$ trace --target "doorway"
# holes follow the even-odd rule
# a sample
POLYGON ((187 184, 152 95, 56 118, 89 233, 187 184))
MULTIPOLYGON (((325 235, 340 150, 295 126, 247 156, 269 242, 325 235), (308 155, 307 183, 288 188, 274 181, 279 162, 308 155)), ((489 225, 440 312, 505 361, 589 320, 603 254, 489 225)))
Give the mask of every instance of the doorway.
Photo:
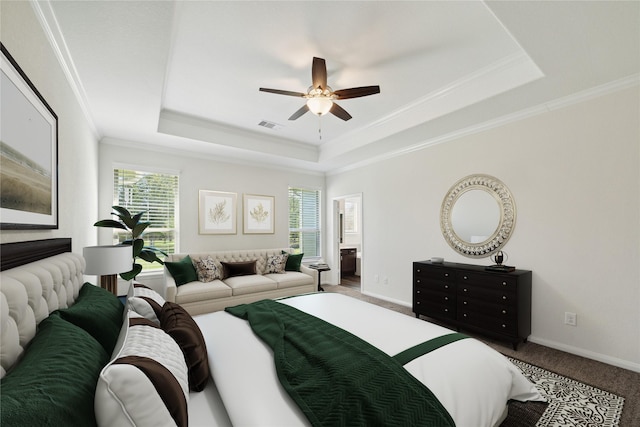
POLYGON ((359 290, 361 290, 362 262, 362 243, 363 239, 362 216, 362 194, 354 194, 339 197, 334 199, 334 210, 335 208, 334 216, 337 220, 336 229, 334 233, 336 240, 336 265, 340 266, 339 270, 338 281, 339 285, 359 290))

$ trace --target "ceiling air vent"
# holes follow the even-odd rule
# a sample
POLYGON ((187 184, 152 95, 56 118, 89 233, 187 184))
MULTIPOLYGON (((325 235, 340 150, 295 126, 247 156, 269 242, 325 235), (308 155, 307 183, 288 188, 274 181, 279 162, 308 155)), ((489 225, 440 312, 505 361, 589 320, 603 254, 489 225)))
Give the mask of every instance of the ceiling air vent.
POLYGON ((281 129, 284 127, 281 125, 276 123, 263 120, 263 121, 260 122, 259 125, 268 129, 277 130, 281 129))

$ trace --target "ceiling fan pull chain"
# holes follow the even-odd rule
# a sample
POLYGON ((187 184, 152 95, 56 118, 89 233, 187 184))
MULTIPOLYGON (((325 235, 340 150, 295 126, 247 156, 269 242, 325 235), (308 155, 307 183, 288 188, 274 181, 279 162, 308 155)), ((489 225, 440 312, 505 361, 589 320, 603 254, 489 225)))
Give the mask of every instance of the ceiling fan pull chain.
POLYGON ((322 121, 321 123, 321 117, 319 114, 318 118, 319 122, 319 138, 320 142, 322 140, 321 125, 322 121))

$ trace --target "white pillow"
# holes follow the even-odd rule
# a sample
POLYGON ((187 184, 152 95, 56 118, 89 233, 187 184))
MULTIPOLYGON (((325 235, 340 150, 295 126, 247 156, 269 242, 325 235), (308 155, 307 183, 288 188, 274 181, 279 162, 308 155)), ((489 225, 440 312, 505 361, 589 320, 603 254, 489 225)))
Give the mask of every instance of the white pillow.
POLYGON ((94 407, 97 423, 102 427, 117 427, 125 425, 142 426, 188 426, 187 408, 188 402, 188 371, 182 351, 176 342, 159 327, 150 321, 129 310, 127 316, 129 327, 123 329, 124 341, 119 351, 100 373, 96 390, 94 407))
POLYGON ((162 296, 152 289, 142 284, 133 283, 129 290, 127 301, 128 306, 137 313, 159 325, 160 323, 158 316, 165 302, 165 300, 162 296))

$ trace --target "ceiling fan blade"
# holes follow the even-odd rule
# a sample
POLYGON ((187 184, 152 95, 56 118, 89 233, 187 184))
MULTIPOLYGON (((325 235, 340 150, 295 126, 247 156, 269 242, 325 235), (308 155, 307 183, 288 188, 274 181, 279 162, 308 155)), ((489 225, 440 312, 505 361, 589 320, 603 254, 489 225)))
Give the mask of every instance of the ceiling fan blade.
POLYGON ((376 85, 377 86, 368 86, 337 90, 332 93, 338 98, 336 99, 347 99, 367 96, 380 93, 380 87, 376 85))
POLYGON ((306 94, 299 92, 288 91, 276 89, 263 88, 259 88, 259 92, 260 91, 277 94, 292 96, 300 97, 304 97, 307 95, 306 94))
POLYGON ((324 59, 320 58, 314 57, 312 67, 312 84, 314 89, 320 87, 323 91, 327 86, 327 76, 326 63, 324 59))
POLYGON ((352 117, 349 113, 337 104, 334 102, 329 112, 336 116, 337 117, 345 121, 349 121, 352 117))
POLYGON ((302 107, 289 117, 288 121, 289 120, 295 120, 305 114, 309 109, 307 105, 305 103, 302 107))

